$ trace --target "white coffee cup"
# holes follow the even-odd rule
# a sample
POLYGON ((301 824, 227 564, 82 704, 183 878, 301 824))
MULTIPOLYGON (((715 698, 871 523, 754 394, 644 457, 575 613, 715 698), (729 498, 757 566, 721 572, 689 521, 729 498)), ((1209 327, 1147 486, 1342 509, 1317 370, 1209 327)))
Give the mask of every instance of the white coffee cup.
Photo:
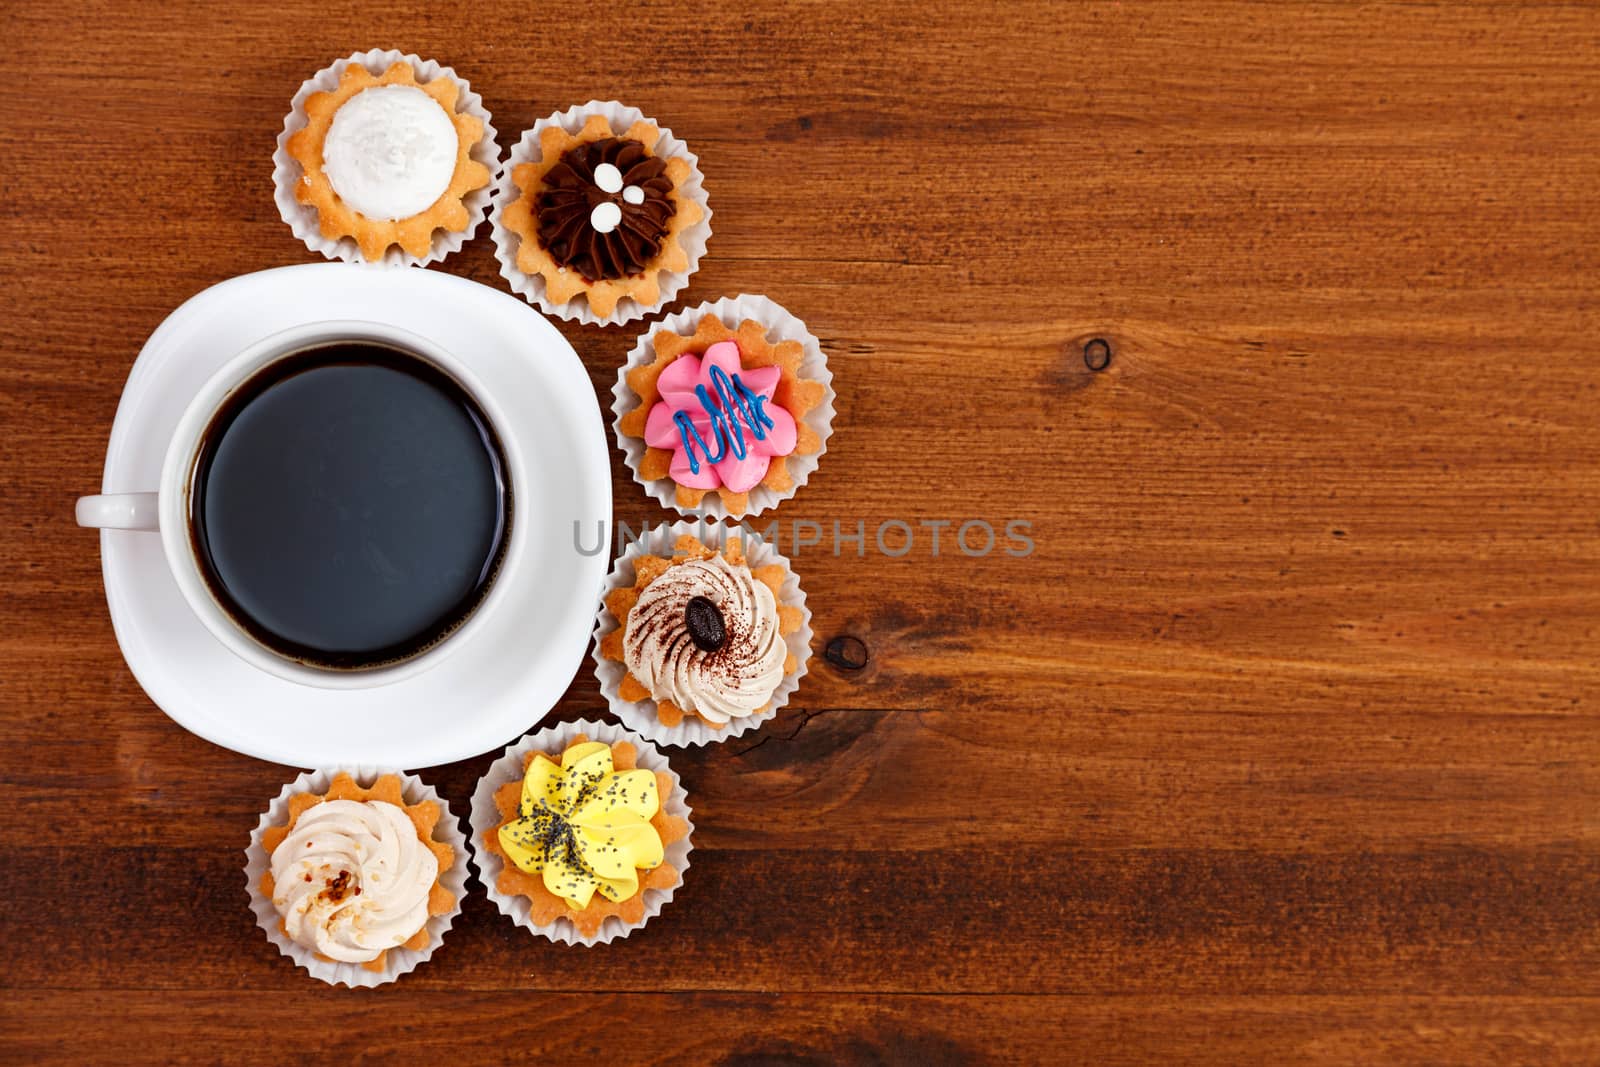
POLYGON ((208 426, 234 392, 269 364, 314 347, 340 341, 367 341, 405 350, 439 367, 471 395, 491 425, 502 447, 513 500, 523 497, 520 456, 499 409, 459 360, 429 340, 398 327, 367 321, 325 321, 297 326, 262 339, 229 361, 203 385, 182 414, 167 447, 156 491, 87 496, 77 499, 76 518, 80 526, 114 530, 155 532, 161 537, 166 562, 186 602, 215 638, 244 661, 286 680, 319 688, 366 689, 398 682, 430 669, 471 638, 494 610, 521 556, 526 524, 512 521, 502 561, 489 589, 475 610, 446 638, 410 658, 369 668, 336 669, 296 660, 262 644, 234 620, 212 592, 190 535, 190 497, 192 477, 208 426))

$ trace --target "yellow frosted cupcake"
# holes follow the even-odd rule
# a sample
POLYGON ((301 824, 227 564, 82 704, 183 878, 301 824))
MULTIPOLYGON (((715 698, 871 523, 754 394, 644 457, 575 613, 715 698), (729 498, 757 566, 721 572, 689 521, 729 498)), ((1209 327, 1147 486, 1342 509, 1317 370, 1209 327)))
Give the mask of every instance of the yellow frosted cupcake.
POLYGON ((552 939, 593 945, 643 926, 682 881, 692 828, 684 790, 654 747, 614 726, 580 723, 545 731, 508 750, 479 784, 473 803, 475 863, 493 901, 519 923, 552 939))

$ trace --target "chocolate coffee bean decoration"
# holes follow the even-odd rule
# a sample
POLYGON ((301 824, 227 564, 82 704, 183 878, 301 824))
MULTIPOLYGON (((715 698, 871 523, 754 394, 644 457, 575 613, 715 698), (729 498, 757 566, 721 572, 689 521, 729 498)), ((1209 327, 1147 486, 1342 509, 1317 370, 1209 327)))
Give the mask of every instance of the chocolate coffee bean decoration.
POLYGON ((724 619, 718 607, 706 597, 696 596, 688 601, 685 611, 686 624, 689 635, 698 648, 709 653, 714 652, 721 648, 726 639, 726 629, 724 619))

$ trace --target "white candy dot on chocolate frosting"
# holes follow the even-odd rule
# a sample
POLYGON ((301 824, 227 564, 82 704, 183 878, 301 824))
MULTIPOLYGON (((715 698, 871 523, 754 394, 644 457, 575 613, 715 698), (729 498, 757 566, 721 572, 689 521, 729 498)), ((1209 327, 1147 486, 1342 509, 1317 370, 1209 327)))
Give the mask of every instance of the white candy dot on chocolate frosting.
POLYGON ((595 169, 594 177, 596 185, 604 192, 614 194, 623 188, 623 181, 621 173, 615 165, 608 163, 601 163, 595 169))
POLYGON ((636 205, 644 202, 645 198, 644 191, 638 186, 630 185, 623 189, 622 196, 627 203, 636 205))
POLYGON ((598 233, 604 234, 612 232, 621 222, 621 210, 615 203, 605 202, 595 206, 591 211, 590 220, 591 227, 598 233))

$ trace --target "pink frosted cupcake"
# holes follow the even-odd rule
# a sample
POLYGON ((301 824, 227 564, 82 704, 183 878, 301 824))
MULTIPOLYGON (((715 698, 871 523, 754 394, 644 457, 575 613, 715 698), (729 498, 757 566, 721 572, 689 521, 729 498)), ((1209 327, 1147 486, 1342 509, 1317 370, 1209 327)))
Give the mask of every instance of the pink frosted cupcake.
POLYGON ((799 320, 765 297, 743 296, 700 306, 671 316, 638 340, 613 389, 616 435, 637 480, 665 506, 687 515, 738 519, 759 513, 792 496, 814 470, 826 446, 834 414, 832 380, 819 344, 799 320))

